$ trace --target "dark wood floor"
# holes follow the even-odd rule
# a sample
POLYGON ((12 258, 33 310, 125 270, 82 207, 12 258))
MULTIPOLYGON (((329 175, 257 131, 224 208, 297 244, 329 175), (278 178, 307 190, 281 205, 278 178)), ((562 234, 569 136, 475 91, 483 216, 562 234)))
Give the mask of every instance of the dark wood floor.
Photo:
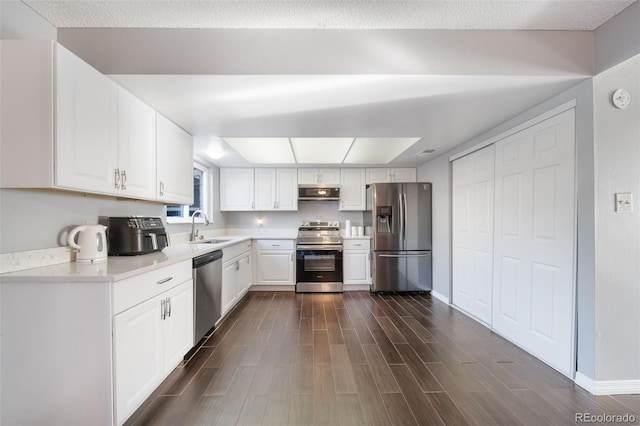
POLYGON ((464 315, 428 295, 373 295, 367 292, 350 292, 342 294, 308 294, 251 292, 245 298, 191 360, 174 371, 158 389, 128 421, 128 425, 305 425, 310 424, 347 425, 466 425, 558 425, 575 424, 575 413, 610 414, 631 414, 640 424, 640 396, 592 396, 568 379, 464 315))

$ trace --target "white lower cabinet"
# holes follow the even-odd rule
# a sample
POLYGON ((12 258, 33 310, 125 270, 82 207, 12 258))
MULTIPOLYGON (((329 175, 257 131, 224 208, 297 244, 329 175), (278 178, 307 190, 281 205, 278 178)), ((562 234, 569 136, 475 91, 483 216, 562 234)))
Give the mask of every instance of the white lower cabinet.
MULTIPOLYGON (((0 283, 2 298, 0 321, 2 325, 2 362, 0 368, 1 405, 0 424, 7 425, 63 424, 74 425, 122 425, 167 376, 193 346, 193 292, 191 259, 177 263, 114 282, 107 276, 88 276, 87 281, 81 281, 71 272, 72 279, 55 277, 35 276, 28 280, 4 276, 0 283)), ((107 264, 83 265, 97 273, 107 270, 107 264)))
POLYGON ((256 271, 254 284, 259 285, 295 285, 295 245, 294 240, 256 240, 256 271))
POLYGON ((246 293, 251 285, 252 275, 252 253, 251 251, 252 245, 251 241, 246 241, 223 249, 222 280, 222 293, 221 297, 222 303, 222 316, 226 315, 242 298, 246 293))
POLYGON ((357 284, 371 284, 371 263, 370 240, 368 239, 352 239, 345 240, 343 244, 344 248, 343 255, 343 282, 345 286, 357 284))
POLYGON ((117 424, 122 424, 142 403, 181 361, 186 353, 193 347, 193 282, 190 276, 190 261, 177 266, 164 268, 126 280, 123 284, 115 283, 114 300, 115 309, 122 305, 117 300, 137 300, 152 295, 148 299, 115 315, 113 319, 113 337, 115 400, 115 412, 117 424), (162 286, 175 280, 179 284, 166 290, 162 286), (133 289, 124 289, 125 286, 138 287, 133 289))
POLYGON ((163 344, 163 321, 160 317, 161 306, 159 298, 154 298, 116 316, 114 320, 114 340, 115 364, 117 421, 120 425, 153 391, 163 378, 164 369, 163 344))

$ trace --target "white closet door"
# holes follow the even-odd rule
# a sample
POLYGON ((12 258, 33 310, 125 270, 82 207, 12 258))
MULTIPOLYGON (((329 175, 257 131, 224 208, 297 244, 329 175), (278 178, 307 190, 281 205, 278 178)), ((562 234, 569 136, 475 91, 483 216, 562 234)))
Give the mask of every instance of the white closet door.
POLYGON ((452 235, 452 302, 456 306, 485 323, 490 324, 492 313, 493 226, 494 180, 494 147, 491 145, 454 161, 452 167, 453 212, 452 235))
POLYGON ((566 375, 571 376, 574 353, 575 283, 574 270, 575 232, 574 155, 575 147, 574 110, 572 109, 495 143, 495 222, 493 308, 492 328, 566 375))

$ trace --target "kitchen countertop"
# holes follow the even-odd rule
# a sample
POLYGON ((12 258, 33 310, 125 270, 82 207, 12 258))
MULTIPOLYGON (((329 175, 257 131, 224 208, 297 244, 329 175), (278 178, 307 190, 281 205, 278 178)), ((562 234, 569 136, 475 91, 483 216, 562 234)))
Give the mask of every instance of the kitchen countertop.
MULTIPOLYGON (((195 257, 245 241, 254 239, 295 240, 296 236, 278 234, 266 235, 220 235, 193 243, 186 243, 170 246, 159 252, 136 256, 111 256, 104 262, 88 264, 69 262, 6 273, 0 275, 0 282, 105 282, 118 281, 160 268, 191 259, 195 257), (227 240, 218 244, 206 243, 210 240, 227 240)), ((372 239, 372 236, 343 236, 344 240, 372 239)))
MULTIPOLYGON (((159 252, 136 256, 111 256, 104 262, 89 264, 70 262, 12 272, 0 275, 0 282, 93 282, 118 281, 163 267, 191 259, 200 255, 231 246, 244 241, 251 240, 252 236, 232 236, 226 235, 213 238, 211 240, 229 240, 216 244, 206 243, 207 239, 196 243, 181 244, 167 247, 159 252)), ((283 236, 274 238, 285 239, 283 236)))

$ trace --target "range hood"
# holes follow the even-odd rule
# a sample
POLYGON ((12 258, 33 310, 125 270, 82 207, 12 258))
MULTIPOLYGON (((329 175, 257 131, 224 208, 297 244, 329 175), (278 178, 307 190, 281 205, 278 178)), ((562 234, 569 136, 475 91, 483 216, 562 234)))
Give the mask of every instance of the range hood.
POLYGON ((298 200, 307 201, 317 201, 336 200, 340 200, 340 188, 336 187, 298 187, 298 200))

